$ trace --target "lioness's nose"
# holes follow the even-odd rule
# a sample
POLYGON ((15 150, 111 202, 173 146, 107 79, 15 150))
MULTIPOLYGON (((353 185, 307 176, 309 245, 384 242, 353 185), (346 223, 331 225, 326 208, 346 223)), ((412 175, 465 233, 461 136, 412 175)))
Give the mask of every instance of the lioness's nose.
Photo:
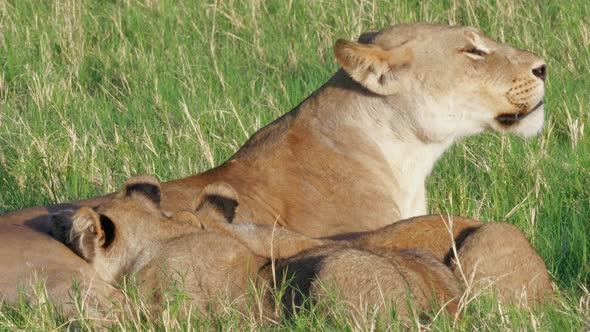
POLYGON ((544 81, 545 81, 547 73, 547 68, 546 64, 544 64, 540 66, 533 69, 532 71, 533 75, 534 75, 544 81))

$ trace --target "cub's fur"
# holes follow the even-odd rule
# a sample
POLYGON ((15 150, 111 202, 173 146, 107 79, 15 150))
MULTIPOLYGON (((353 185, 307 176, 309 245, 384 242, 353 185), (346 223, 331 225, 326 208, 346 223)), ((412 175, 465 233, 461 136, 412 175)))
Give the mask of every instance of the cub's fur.
MULTIPOLYGON (((425 254, 439 265, 443 264, 451 268, 454 274, 464 286, 474 292, 492 290, 505 302, 532 304, 541 302, 553 293, 553 286, 545 264, 520 231, 514 226, 504 223, 486 223, 461 217, 423 216, 400 221, 396 223, 371 232, 351 234, 325 239, 323 244, 343 246, 366 252, 391 252, 395 255, 409 250, 425 254)), ((271 226, 244 227, 240 225, 226 225, 222 228, 225 233, 238 239, 251 248, 255 248, 259 252, 280 251, 281 243, 294 243, 289 240, 291 233, 279 228, 272 230, 271 226)), ((311 269, 335 258, 321 253, 332 250, 332 246, 323 246, 299 255, 307 258, 296 257, 280 262, 279 266, 288 267, 290 275, 297 272, 301 266, 309 265, 311 269), (306 262, 301 264, 297 263, 295 269, 290 262, 306 262)), ((354 275, 348 278, 374 278, 373 274, 361 277, 354 275)), ((349 262, 341 267, 344 271, 355 263, 349 262)), ((351 289, 347 284, 343 289, 351 289)), ((314 280, 306 280, 310 283, 314 280)))
POLYGON ((540 302, 553 293, 553 287, 550 276, 542 259, 518 229, 511 224, 496 222, 486 223, 461 217, 424 216, 401 221, 376 231, 356 235, 352 245, 362 248, 382 248, 393 249, 420 248, 429 252, 439 261, 451 267, 457 277, 474 291, 481 291, 485 289, 492 289, 506 302, 532 303, 540 302))
MULTIPOLYGON (((226 299, 239 308, 244 308, 245 295, 252 281, 260 288, 269 283, 294 278, 292 287, 309 290, 316 301, 326 296, 325 285, 334 287, 343 294, 353 313, 368 306, 384 309, 394 307, 401 317, 409 317, 408 296, 412 298, 418 311, 429 310, 432 304, 448 305, 449 310, 454 311, 460 294, 458 282, 450 269, 427 252, 419 250, 398 251, 378 248, 372 249, 354 248, 344 241, 316 240, 284 229, 252 224, 231 225, 233 213, 238 204, 237 195, 229 185, 218 183, 208 186, 194 203, 196 212, 180 212, 169 218, 164 216, 158 207, 159 185, 153 178, 144 176, 128 180, 118 197, 94 209, 83 207, 73 214, 58 215, 54 219, 55 234, 59 239, 91 264, 103 280, 115 285, 124 277, 135 274, 140 281, 140 289, 145 299, 157 306, 162 299, 162 289, 169 287, 169 282, 183 285, 192 302, 204 313, 220 299, 226 299), (273 276, 272 259, 281 261, 276 266, 278 273, 273 276), (71 227, 66 231, 64 225, 69 219, 71 227)), ((271 314, 275 311, 268 293, 262 301, 263 314, 271 314)), ((288 300, 284 304, 302 304, 288 300)), ((292 291, 283 299, 291 299, 292 291)))
MULTIPOLYGON (((105 281, 115 285, 124 276, 137 274, 143 294, 151 303, 161 301, 161 289, 168 287, 169 280, 184 285, 192 301, 204 313, 219 298, 224 298, 243 308, 244 294, 253 281, 259 287, 270 284, 280 288, 285 280, 289 281, 288 290, 282 302, 289 312, 302 305, 302 294, 308 294, 316 303, 326 297, 326 288, 337 292, 353 313, 362 313, 365 308, 375 308, 383 312, 393 307, 401 318, 409 317, 408 295, 416 311, 428 311, 434 303, 445 307, 446 311, 455 312, 461 293, 457 276, 477 289, 491 285, 504 300, 541 300, 552 288, 543 262, 518 230, 512 226, 500 223, 487 224, 463 218, 420 217, 400 222, 377 231, 352 235, 339 239, 313 239, 280 227, 250 224, 234 224, 232 218, 238 205, 238 195, 232 187, 221 182, 207 186, 193 204, 195 212, 180 212, 169 218, 162 213, 155 198, 160 191, 159 183, 153 178, 141 176, 129 180, 117 198, 94 209, 83 207, 74 214, 57 215, 54 219, 55 234, 63 234, 59 239, 89 262, 105 281), (63 226, 69 219, 70 229, 63 226)), ((259 307, 264 315, 274 313, 273 302, 267 293, 259 307)))

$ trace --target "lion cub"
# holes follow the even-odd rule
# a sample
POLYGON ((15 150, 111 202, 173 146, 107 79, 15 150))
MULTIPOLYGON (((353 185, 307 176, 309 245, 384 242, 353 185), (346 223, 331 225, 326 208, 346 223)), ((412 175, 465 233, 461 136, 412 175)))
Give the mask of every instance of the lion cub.
MULTIPOLYGON (((199 311, 205 314, 212 308, 222 304, 219 300, 230 300, 238 307, 245 306, 244 296, 251 285, 251 281, 259 282, 258 271, 267 264, 268 258, 256 254, 236 240, 205 228, 202 221, 208 218, 219 218, 231 223, 238 202, 233 199, 235 192, 227 186, 209 185, 195 201, 195 212, 179 212, 169 217, 160 208, 160 185, 156 179, 150 176, 136 176, 128 180, 116 198, 94 209, 83 207, 74 212, 66 212, 53 216, 53 235, 91 264, 104 281, 116 285, 131 275, 135 275, 138 281, 138 287, 143 300, 150 304, 155 311, 162 305, 165 290, 178 287, 187 294, 199 311)), ((296 244, 300 247, 317 245, 311 238, 308 245, 303 241, 296 244)))
MULTIPOLYGON (((447 309, 454 311, 460 294, 458 282, 450 270, 429 253, 419 250, 364 249, 351 247, 348 242, 314 239, 280 228, 250 224, 232 224, 238 203, 237 194, 228 184, 216 183, 205 188, 195 201, 193 212, 183 212, 167 217, 159 207, 160 195, 159 183, 152 177, 138 176, 127 181, 117 198, 96 208, 81 208, 72 214, 54 216, 54 235, 93 266, 101 277, 109 283, 116 284, 133 273, 138 277, 140 293, 146 300, 156 304, 161 301, 162 289, 174 284, 182 284, 194 304, 205 314, 222 297, 245 309, 244 296, 252 284, 261 287, 268 282, 292 279, 291 287, 308 292, 314 301, 326 297, 326 288, 336 290, 354 311, 367 307, 376 307, 382 310, 393 307, 401 318, 409 316, 408 296, 417 311, 429 310, 432 304, 447 305, 447 309)), ((300 293, 292 291, 282 299, 288 310, 301 303, 300 293)), ((277 309, 271 295, 267 294, 262 301, 263 313, 272 314, 277 309)))
MULTIPOLYGON (((360 294, 372 291, 381 292, 388 287, 374 284, 380 273, 378 262, 384 257, 394 256, 401 265, 400 272, 408 265, 407 260, 413 259, 441 274, 436 287, 429 290, 435 292, 447 289, 446 295, 437 295, 440 301, 453 293, 445 271, 440 267, 445 266, 451 269, 456 278, 475 295, 482 291, 491 290, 504 302, 519 304, 532 304, 542 302, 554 292, 550 276, 542 259, 519 230, 511 224, 496 222, 488 223, 461 217, 446 217, 433 215, 410 218, 370 232, 357 233, 324 239, 321 246, 277 263, 277 270, 280 275, 292 278, 299 287, 313 294, 313 284, 336 275, 345 278, 334 282, 341 288, 354 290, 343 293, 344 297, 357 303, 360 294), (351 258, 370 254, 378 256, 370 259, 370 264, 362 266, 368 260, 351 258), (357 291, 354 287, 356 283, 367 287, 357 291), (354 275, 358 271, 371 271, 354 275)), ((274 240, 275 251, 280 250, 280 244, 289 242, 293 234, 279 227, 270 232, 271 226, 250 226, 219 223, 216 227, 212 225, 241 241, 250 248, 265 255, 271 251, 270 245, 274 240)), ((287 299, 289 303, 301 300, 299 295, 296 299, 287 299)), ((449 308, 453 308, 455 302, 449 302, 449 308)), ((401 289, 390 286, 395 290, 401 289)))
POLYGON ((503 302, 529 304, 542 302, 554 292, 550 276, 542 259, 519 230, 513 225, 500 222, 485 223, 468 218, 432 215, 410 218, 371 232, 357 234, 350 240, 355 247, 366 248, 403 249, 416 247, 427 251, 434 255, 438 261, 442 262, 451 268, 458 279, 473 291, 478 292, 489 289, 496 293, 503 302))

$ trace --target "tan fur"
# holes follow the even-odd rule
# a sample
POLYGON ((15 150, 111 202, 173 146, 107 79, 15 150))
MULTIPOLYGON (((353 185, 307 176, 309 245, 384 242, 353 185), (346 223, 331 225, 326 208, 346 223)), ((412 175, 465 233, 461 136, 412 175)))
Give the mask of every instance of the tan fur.
POLYGON ((109 303, 108 298, 121 303, 122 295, 118 290, 101 279, 92 267, 70 250, 65 250, 63 245, 44 234, 39 233, 26 227, 13 225, 0 225, 0 243, 12 250, 0 253, 0 263, 2 275, 0 279, 1 299, 3 303, 14 305, 19 302, 19 295, 17 291, 22 290, 24 295, 31 298, 33 304, 42 304, 50 301, 62 308, 64 314, 77 316, 78 308, 84 306, 89 318, 109 318, 109 312, 105 310, 109 303), (71 287, 74 280, 79 281, 79 293, 75 292, 71 287), (42 282, 48 293, 43 290, 39 292, 38 287, 42 282), (15 261, 26 262, 22 264, 14 264, 15 261), (33 243, 36 250, 30 250, 33 243), (54 256, 50 253, 60 253, 54 256), (80 299, 76 304, 75 299, 80 299))
MULTIPOLYGON (((141 295, 156 308, 161 305, 163 291, 174 283, 180 284, 200 311, 207 314, 207 308, 215 308, 218 299, 227 299, 238 308, 244 309, 245 295, 253 279, 258 288, 292 275, 296 277, 291 287, 311 290, 310 294, 316 301, 326 296, 325 286, 332 286, 342 293, 352 312, 358 312, 366 307, 376 307, 382 312, 393 307, 403 319, 409 316, 408 299, 415 301, 415 311, 429 310, 431 304, 448 305, 453 312, 460 294, 458 282, 450 270, 429 253, 419 250, 398 251, 380 248, 364 249, 350 247, 348 242, 312 239, 285 229, 253 224, 231 224, 225 209, 236 209, 238 196, 228 184, 216 183, 207 187, 195 201, 196 213, 180 212, 169 218, 153 208, 156 202, 151 200, 160 185, 147 181, 131 193, 129 187, 140 182, 131 178, 123 188, 119 197, 94 209, 81 208, 74 215, 68 214, 54 219, 56 226, 62 228, 65 220, 71 220, 70 229, 61 240, 90 263, 102 278, 112 284, 117 284, 125 276, 135 275, 139 278, 141 295), (277 260, 278 275, 274 277, 272 260, 277 260), (108 222, 114 223, 114 232, 104 229, 108 222), (145 195, 143 189, 153 195, 145 195)), ((263 314, 274 313, 270 294, 262 299, 263 314)))
POLYGON ((549 274, 542 259, 517 228, 507 223, 484 223, 475 220, 459 217, 424 216, 398 222, 379 230, 358 235, 353 241, 354 245, 363 248, 383 248, 394 249, 417 248, 428 251, 439 261, 451 266, 456 277, 475 292, 489 288, 499 294, 503 301, 515 303, 538 303, 554 292, 549 274), (458 255, 454 253, 453 244, 458 255))
POLYGON ((285 307, 290 312, 302 303, 301 292, 307 292, 316 301, 320 301, 327 295, 327 291, 334 291, 345 302, 348 309, 359 318, 376 309, 383 314, 394 308, 399 317, 404 319, 412 315, 407 301, 414 302, 413 310, 419 312, 426 311, 437 306, 442 306, 449 312, 455 312, 461 294, 458 281, 449 268, 426 250, 412 248, 401 251, 383 247, 360 246, 354 241, 346 240, 312 239, 284 229, 265 225, 243 224, 233 225, 209 219, 206 226, 239 241, 257 255, 276 259, 288 257, 277 262, 276 266, 267 264, 262 274, 270 282, 278 282, 277 287, 282 288, 281 282, 288 280, 289 290, 282 300, 285 307))
MULTIPOLYGON (((276 265, 278 288, 282 287, 281 283, 287 280, 288 288, 282 300, 285 307, 290 312, 304 304, 302 294, 310 295, 315 303, 322 301, 330 294, 335 295, 357 319, 369 316, 376 310, 381 314, 386 314, 393 309, 401 319, 405 320, 412 316, 412 310, 419 314, 443 307, 449 312, 454 313, 461 295, 458 281, 449 268, 435 259, 427 252, 419 250, 402 251, 381 249, 362 249, 339 244, 315 248, 280 262, 276 265)), ((272 273, 267 266, 267 274, 272 273)))
MULTIPOLYGON (((207 186, 195 201, 196 212, 181 211, 168 218, 158 206, 160 185, 153 177, 139 176, 128 180, 117 197, 93 209, 82 207, 74 213, 66 212, 54 217, 54 236, 91 264, 101 279, 113 285, 120 283, 124 277, 136 275, 143 300, 152 305, 152 309, 162 308, 164 292, 174 286, 184 290, 198 310, 205 315, 212 308, 219 308, 220 300, 230 300, 236 308, 245 308, 247 302, 245 296, 253 279, 256 283, 258 270, 269 263, 269 255, 261 256, 232 237, 226 235, 220 227, 209 228, 213 225, 229 222, 225 208, 234 209, 238 204, 219 205, 220 201, 237 201, 237 195, 231 187, 220 182, 207 186), (110 231, 105 228, 109 223, 114 224, 110 231)), ((294 254, 316 245, 314 240, 301 236, 301 240, 309 243, 297 243, 298 236, 292 236, 289 243, 282 243, 286 253, 294 254)), ((278 259, 285 258, 278 249, 273 255, 278 259)))
MULTIPOLYGON (((330 80, 293 110, 254 134, 238 152, 223 164, 207 172, 163 184, 161 207, 170 213, 186 209, 198 193, 211 182, 224 181, 232 185, 240 196, 242 202, 235 217, 235 223, 253 220, 259 223, 272 225, 276 222, 282 227, 313 237, 374 230, 402 219, 427 213, 424 182, 437 160, 457 139, 491 129, 527 136, 539 131, 543 123, 543 106, 537 107, 544 96, 544 82, 531 72, 544 64, 542 59, 532 54, 489 39, 473 28, 418 24, 403 24, 362 35, 358 42, 340 40, 335 47, 336 60, 342 67, 330 80), (469 52, 475 48, 483 49, 489 54, 480 57, 469 52)), ((40 207, 13 212, 0 218, 1 225, 25 225, 41 232, 49 232, 51 222, 48 213, 79 206, 95 206, 111 200, 116 195, 109 195, 67 205, 40 207)), ((28 252, 40 252, 53 240, 46 238, 30 244, 28 252)), ((26 257, 6 262, 15 266, 39 263, 26 257)), ((14 294, 15 285, 0 289, 1 295, 14 294)), ((53 257, 70 254, 63 248, 50 252, 53 257)), ((15 250, 2 244, 1 250, 10 258, 15 250)))
MULTIPOLYGON (((434 266, 444 264, 452 268, 455 275, 465 287, 476 293, 488 288, 498 293, 505 302, 534 304, 541 302, 549 295, 553 293, 553 287, 544 262, 517 228, 505 223, 483 223, 479 221, 461 217, 437 216, 433 215, 410 218, 371 232, 351 234, 322 240, 313 240, 320 249, 311 249, 308 253, 309 257, 319 257, 328 249, 333 252, 333 246, 343 246, 369 252, 397 252, 407 250, 416 250, 436 262, 434 266)), ((313 243, 302 241, 288 241, 295 236, 300 237, 282 229, 268 226, 245 227, 245 225, 231 225, 219 226, 211 225, 210 227, 223 227, 226 234, 235 237, 250 248, 255 248, 258 253, 264 255, 271 251, 280 252, 281 243, 306 244, 301 250, 309 248, 313 243)), ((337 282, 345 291, 357 288, 341 280, 337 282)), ((344 266, 340 269, 351 269, 354 263, 340 261, 344 266)), ((315 264, 313 258, 307 258, 306 264, 311 266, 315 264)), ((371 274, 357 278, 372 278, 371 274)), ((333 266, 328 271, 334 271, 338 268, 333 266)), ((356 276, 349 276, 350 279, 355 280, 356 276)), ((302 265, 295 269, 306 268, 302 265)), ((439 285, 446 285, 442 280, 439 285)), ((282 265, 289 265, 288 261, 282 265)), ((324 258, 329 261, 333 258, 324 258)))
POLYGON ((458 252, 458 259, 453 260, 452 266, 456 276, 464 276, 464 280, 477 292, 487 289, 493 290, 502 300, 514 303, 530 303, 542 301, 553 293, 553 288, 550 277, 543 261, 519 230, 512 225, 504 223, 491 223, 482 226, 464 241, 458 252))
POLYGON ((364 248, 382 248, 395 249, 418 248, 429 251, 437 260, 447 263, 452 255, 451 251, 453 243, 460 245, 464 239, 484 223, 471 219, 455 216, 451 217, 435 215, 430 216, 423 216, 407 219, 371 232, 362 233, 353 235, 354 239, 352 239, 354 245, 364 248))

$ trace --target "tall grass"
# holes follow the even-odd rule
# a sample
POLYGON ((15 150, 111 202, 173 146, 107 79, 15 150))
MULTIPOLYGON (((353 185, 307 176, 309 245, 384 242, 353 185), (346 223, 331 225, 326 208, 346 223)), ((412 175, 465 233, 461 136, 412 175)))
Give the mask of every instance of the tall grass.
MULTIPOLYGON (((492 303, 473 304, 459 327, 466 329, 583 329, 589 317, 589 296, 583 285, 589 284, 590 204, 590 142, 585 131, 589 125, 590 8, 585 1, 437 1, 303 0, 299 1, 219 0, 184 1, 162 0, 64 0, 56 1, 0 0, 0 213, 35 205, 75 200, 116 190, 128 176, 138 173, 154 173, 163 181, 201 172, 227 159, 254 131, 286 112, 326 81, 336 69, 331 47, 338 38, 355 38, 363 31, 401 22, 420 21, 477 26, 491 37, 537 53, 547 60, 549 71, 546 98, 547 123, 542 135, 530 140, 493 134, 468 139, 452 148, 438 164, 428 182, 429 204, 432 212, 445 212, 488 220, 504 220, 519 226, 542 256, 564 296, 554 305, 532 312, 504 312, 492 303)), ((42 309, 27 307, 0 310, 0 329, 47 330, 64 323, 50 311, 36 325, 30 321, 42 309)), ((295 320, 275 329, 334 329, 330 322, 316 319, 311 322, 295 320)), ((431 328, 444 330, 450 326, 436 322, 431 328)), ((231 329, 234 325, 222 323, 220 329, 231 329)), ((191 330, 180 322, 176 329, 191 330)))

